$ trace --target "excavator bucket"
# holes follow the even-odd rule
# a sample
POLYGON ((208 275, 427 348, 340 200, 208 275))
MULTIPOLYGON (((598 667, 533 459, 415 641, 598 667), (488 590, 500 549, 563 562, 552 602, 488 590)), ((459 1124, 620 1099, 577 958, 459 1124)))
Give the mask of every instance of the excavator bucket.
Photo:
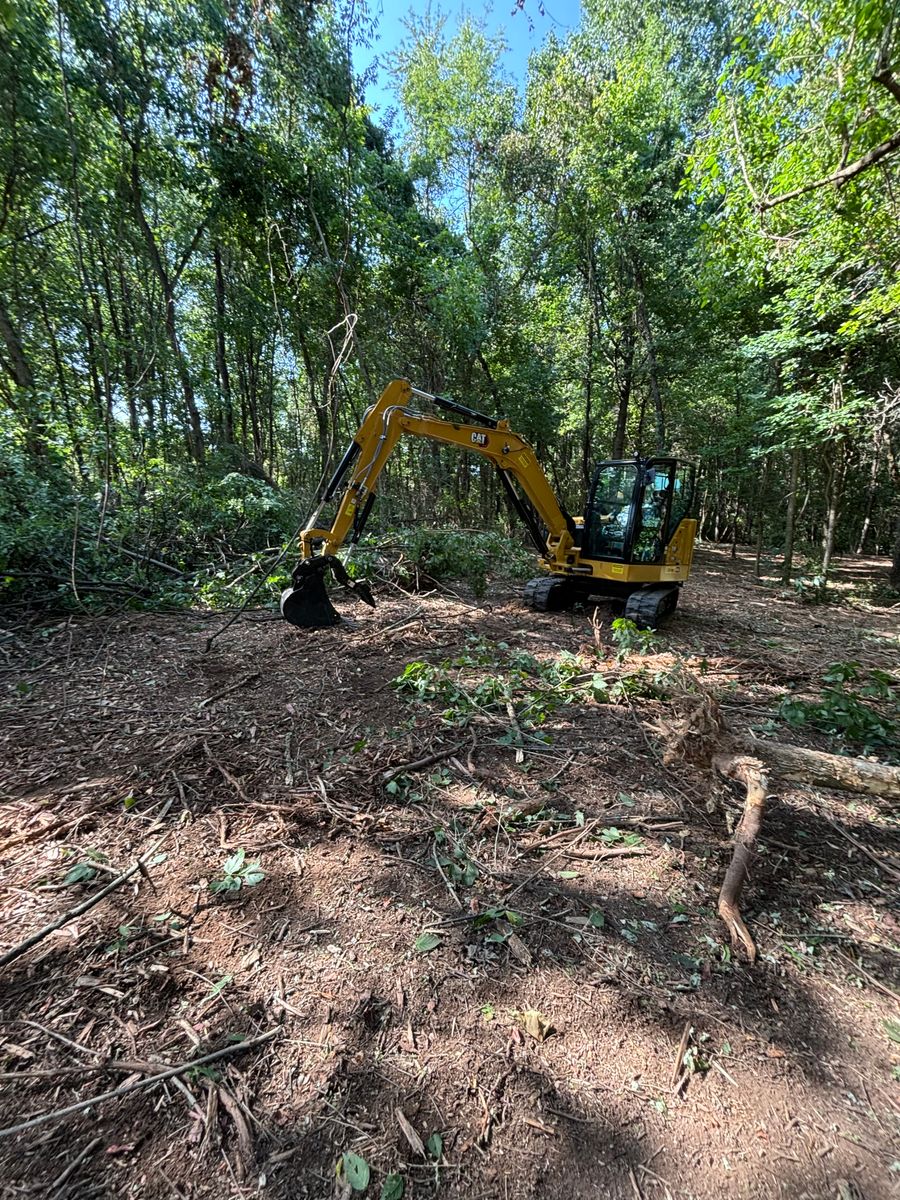
POLYGON ((300 628, 323 628, 340 624, 341 618, 331 602, 325 583, 325 572, 332 571, 338 583, 369 605, 375 608, 375 601, 368 583, 351 579, 340 560, 332 555, 321 555, 300 561, 293 574, 291 587, 282 592, 280 604, 281 614, 287 622, 300 628))

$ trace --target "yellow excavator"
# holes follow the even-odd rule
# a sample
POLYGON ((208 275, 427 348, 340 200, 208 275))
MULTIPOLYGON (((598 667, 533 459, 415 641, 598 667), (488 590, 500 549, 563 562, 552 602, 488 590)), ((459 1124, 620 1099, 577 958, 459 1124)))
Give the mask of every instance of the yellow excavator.
POLYGON ((346 590, 374 607, 375 601, 367 581, 352 579, 337 554, 343 545, 359 542, 375 499, 378 477, 399 439, 408 434, 482 455, 495 465, 507 496, 531 536, 545 573, 525 584, 523 602, 536 611, 554 611, 594 599, 610 599, 624 604, 624 615, 641 628, 655 628, 676 606, 680 588, 690 573, 697 523, 691 516, 695 485, 695 467, 691 462, 668 457, 636 458, 601 462, 596 468, 583 517, 571 517, 557 498, 531 446, 502 419, 495 419, 446 398, 417 389, 405 380, 393 380, 370 409, 325 490, 319 506, 300 536, 301 558, 281 599, 281 614, 288 623, 303 628, 328 627, 341 621, 328 595, 324 577, 329 571, 346 590), (344 485, 330 528, 318 527, 322 510, 344 485), (410 407, 418 400, 450 415, 447 419, 410 407))

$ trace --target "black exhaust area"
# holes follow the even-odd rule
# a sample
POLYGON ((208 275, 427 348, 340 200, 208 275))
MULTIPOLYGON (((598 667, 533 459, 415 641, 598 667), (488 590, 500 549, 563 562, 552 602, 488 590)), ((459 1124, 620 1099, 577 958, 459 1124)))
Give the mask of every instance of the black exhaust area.
POLYGON ((332 571, 338 583, 369 605, 375 608, 375 601, 368 583, 364 581, 352 581, 342 562, 333 555, 320 555, 300 562, 293 572, 292 587, 285 589, 281 596, 280 607, 282 616, 288 623, 300 628, 324 628, 341 624, 341 618, 331 602, 325 583, 325 572, 332 571))

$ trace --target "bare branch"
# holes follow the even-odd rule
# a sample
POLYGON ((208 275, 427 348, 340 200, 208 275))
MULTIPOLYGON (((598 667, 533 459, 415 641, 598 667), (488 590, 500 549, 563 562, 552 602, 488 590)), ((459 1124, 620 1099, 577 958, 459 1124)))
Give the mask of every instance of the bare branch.
POLYGON ((833 184, 839 187, 900 148, 900 130, 877 146, 867 152, 858 159, 828 176, 808 183, 787 193, 764 199, 758 203, 760 211, 764 212, 772 208, 815 190, 833 184))
POLYGON ((738 160, 746 186, 752 197, 755 204, 760 204, 759 194, 751 181, 745 157, 743 151, 737 119, 736 115, 732 106, 731 116, 737 154, 738 160))
POLYGON ((884 86, 899 103, 900 101, 900 85, 893 71, 889 68, 877 72, 873 77, 873 81, 877 82, 884 86))

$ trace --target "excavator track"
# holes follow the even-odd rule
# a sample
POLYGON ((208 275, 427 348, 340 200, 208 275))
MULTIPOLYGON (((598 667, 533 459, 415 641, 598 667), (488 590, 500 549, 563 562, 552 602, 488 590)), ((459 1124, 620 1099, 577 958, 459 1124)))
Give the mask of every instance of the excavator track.
POLYGON ((633 621, 638 628, 655 630, 664 619, 673 612, 677 604, 679 591, 678 587, 655 587, 632 592, 625 605, 624 618, 633 621))
POLYGON ((530 580, 525 585, 523 592, 523 601, 526 606, 537 612, 558 611, 567 606, 571 599, 570 590, 567 585, 567 581, 551 576, 541 576, 530 580))

